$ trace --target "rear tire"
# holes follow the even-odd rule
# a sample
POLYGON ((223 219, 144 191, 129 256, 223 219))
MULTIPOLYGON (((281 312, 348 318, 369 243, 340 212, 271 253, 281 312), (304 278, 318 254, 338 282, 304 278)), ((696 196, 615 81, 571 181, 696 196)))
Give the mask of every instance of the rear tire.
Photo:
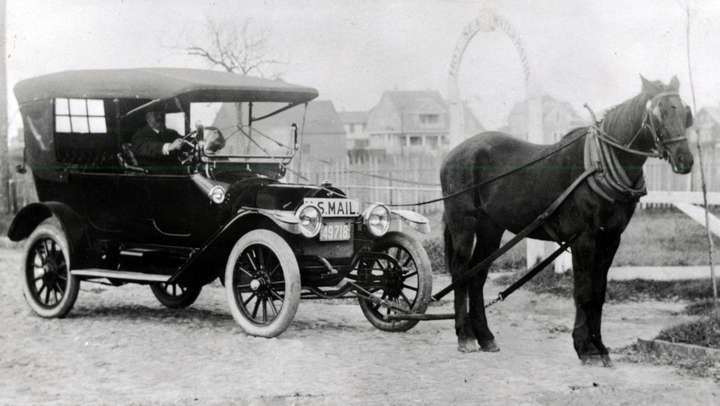
POLYGON ((201 286, 190 286, 188 287, 177 284, 156 283, 151 285, 150 285, 152 292, 159 302, 165 306, 172 309, 180 309, 188 307, 194 303, 201 292, 202 288, 201 286))
POLYGON ((300 302, 301 286, 299 268, 295 255, 285 240, 275 232, 264 229, 249 231, 237 241, 228 258, 224 280, 227 297, 233 317, 245 332, 250 335, 271 338, 279 335, 287 329, 294 317, 300 302))
POLYGON ((80 280, 69 272, 71 268, 69 246, 64 232, 56 220, 48 219, 39 225, 31 234, 26 242, 21 266, 23 285, 23 296, 34 313, 44 318, 64 318, 72 308, 77 298, 80 284, 80 280))
MULTIPOLYGON (((386 285, 380 288, 376 287, 372 294, 377 297, 394 303, 399 307, 411 310, 414 313, 424 313, 431 298, 432 284, 431 262, 423 246, 416 240, 408 235, 396 232, 390 232, 373 243, 372 252, 384 253, 396 259, 401 268, 400 282, 389 281, 386 285), (402 283, 400 287, 394 285, 402 283)), ((367 320, 378 329, 390 332, 404 332, 415 326, 420 321, 416 320, 389 320, 389 315, 399 313, 397 311, 363 298, 359 298, 360 307, 367 320)), ((382 270, 383 275, 390 266, 389 261, 380 259, 373 266, 375 274, 382 270)), ((358 273, 369 272, 358 268, 358 273)))

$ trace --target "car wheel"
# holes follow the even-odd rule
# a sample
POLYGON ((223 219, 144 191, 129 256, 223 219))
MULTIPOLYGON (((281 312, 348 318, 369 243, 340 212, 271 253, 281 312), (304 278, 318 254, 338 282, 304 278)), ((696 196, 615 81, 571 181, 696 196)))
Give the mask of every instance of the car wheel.
POLYGON ((153 293, 160 303, 169 308, 176 309, 186 308, 194 303, 198 297, 202 289, 202 286, 183 286, 178 284, 157 283, 150 285, 150 286, 153 293))
POLYGON ((284 332, 292 321, 299 305, 301 289, 299 267, 295 256, 287 242, 275 232, 263 229, 248 232, 236 242, 228 258, 225 274, 225 288, 231 311, 235 320, 247 334, 264 337, 274 337, 284 332))
POLYGON ((23 294, 27 303, 36 314, 45 318, 62 318, 72 309, 77 297, 80 283, 79 279, 70 273, 70 261, 69 248, 66 236, 59 224, 53 220, 46 220, 33 231, 26 242, 22 265, 23 294))
MULTIPOLYGON (((357 271, 360 282, 367 273, 380 276, 381 284, 367 289, 374 296, 387 301, 401 308, 410 310, 414 313, 424 313, 431 297, 432 285, 432 277, 430 261, 425 250, 417 240, 405 234, 393 232, 386 235, 375 242, 372 248, 372 252, 382 253, 391 256, 399 266, 398 270, 393 270, 394 266, 390 260, 380 258, 360 264, 357 271)), ((389 316, 398 311, 385 306, 360 297, 359 302, 362 312, 370 323, 377 328, 384 331, 397 332, 407 331, 417 324, 419 320, 390 320, 389 316)))

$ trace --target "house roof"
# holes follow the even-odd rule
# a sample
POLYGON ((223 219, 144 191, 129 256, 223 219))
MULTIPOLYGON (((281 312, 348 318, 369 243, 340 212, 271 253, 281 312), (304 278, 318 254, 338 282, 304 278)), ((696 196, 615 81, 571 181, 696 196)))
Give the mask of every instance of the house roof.
POLYGON ((443 112, 447 111, 447 105, 438 91, 426 90, 428 91, 388 91, 384 92, 383 97, 388 97, 398 110, 407 113, 434 112, 438 111, 443 112))
MULTIPOLYGON (((542 97, 543 117, 545 117, 558 107, 562 108, 570 113, 573 120, 580 120, 579 116, 570 103, 564 101, 560 101, 545 93, 542 97)), ((515 104, 511 110, 510 116, 521 115, 528 115, 528 100, 526 99, 515 104)))
POLYGON ((338 113, 342 123, 347 124, 362 123, 366 123, 368 119, 368 111, 343 111, 338 113))
POLYGON ((713 121, 717 124, 720 124, 720 107, 704 107, 700 109, 700 110, 697 114, 698 118, 702 115, 708 115, 711 119, 713 121))
MULTIPOLYGON (((317 100, 308 103, 303 130, 305 134, 345 134, 343 124, 331 101, 327 100, 317 100)), ((262 122, 274 125, 285 126, 289 127, 292 123, 296 123, 300 127, 302 127, 303 113, 305 110, 303 106, 298 106, 279 114, 263 119, 262 122)), ((232 126, 235 121, 234 105, 230 104, 225 104, 218 112, 214 121, 213 125, 222 128, 232 126)), ((254 109, 254 116, 260 116, 269 112, 277 107, 264 106, 259 103, 254 109)))
POLYGON ((251 101, 305 102, 318 97, 317 89, 294 85, 282 82, 224 72, 195 69, 173 68, 140 68, 130 69, 76 70, 53 73, 21 81, 14 87, 15 96, 20 104, 38 100, 49 99, 57 97, 80 98, 117 98, 166 99, 181 95, 191 97, 195 101, 232 101, 236 100, 251 101))

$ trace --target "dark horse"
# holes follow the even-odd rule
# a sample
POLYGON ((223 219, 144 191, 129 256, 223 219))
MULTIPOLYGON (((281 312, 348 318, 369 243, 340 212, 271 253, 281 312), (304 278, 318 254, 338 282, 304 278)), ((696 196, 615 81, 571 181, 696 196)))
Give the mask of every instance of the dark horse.
MULTIPOLYGON (((602 121, 592 126, 574 129, 555 145, 535 145, 499 132, 481 133, 465 141, 451 151, 443 163, 440 176, 444 196, 454 195, 444 201, 444 233, 446 262, 455 282, 462 282, 460 276, 498 248, 504 230, 517 233, 534 220, 587 169, 587 162, 602 156, 609 164, 581 183, 542 227, 530 234, 530 238, 563 242, 576 238, 571 245, 576 313, 572 336, 576 352, 583 362, 596 359, 610 366, 610 359, 601 337, 601 315, 606 293, 607 273, 620 242, 621 235, 633 214, 637 201, 645 191, 642 167, 648 156, 656 155, 668 159, 675 173, 685 174, 691 171, 693 159, 684 134, 692 121, 690 110, 678 95, 679 82, 675 76, 667 86, 658 81, 649 81, 642 77, 642 90, 639 95, 609 110, 602 121)), ((460 351, 499 351, 488 326, 484 306, 483 287, 487 277, 487 269, 482 269, 468 281, 454 287, 455 327, 460 351)))

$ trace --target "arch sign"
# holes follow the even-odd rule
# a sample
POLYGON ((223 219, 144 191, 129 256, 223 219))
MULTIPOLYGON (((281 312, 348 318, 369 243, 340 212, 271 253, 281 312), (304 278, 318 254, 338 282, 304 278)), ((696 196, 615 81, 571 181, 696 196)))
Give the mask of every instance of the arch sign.
MULTIPOLYGON (((478 16, 464 27, 456 44, 450 64, 448 78, 448 91, 450 122, 450 148, 456 146, 466 138, 465 130, 464 107, 461 99, 458 81, 461 64, 466 50, 473 38, 480 32, 488 32, 499 31, 505 34, 511 41, 519 57, 524 76, 525 91, 528 102, 528 141, 539 143, 545 143, 542 125, 542 110, 541 93, 539 85, 531 73, 530 64, 522 42, 509 21, 491 9, 485 8, 480 11, 478 16)), ((544 242, 527 239, 527 264, 528 268, 543 258, 548 248, 544 242)), ((571 268, 571 257, 565 252, 555 262, 556 270, 564 270, 571 268)))

